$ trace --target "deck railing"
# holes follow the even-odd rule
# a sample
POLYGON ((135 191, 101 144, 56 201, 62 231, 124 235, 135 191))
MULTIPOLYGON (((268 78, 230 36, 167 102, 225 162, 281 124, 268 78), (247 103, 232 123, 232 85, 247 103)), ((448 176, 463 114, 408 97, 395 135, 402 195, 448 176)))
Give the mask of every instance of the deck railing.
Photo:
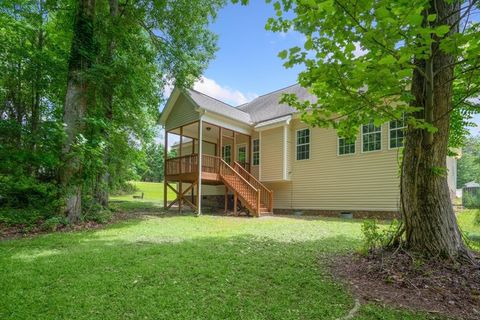
POLYGON ((269 212, 272 212, 273 206, 273 191, 270 190, 250 173, 246 170, 242 164, 235 161, 233 168, 246 180, 252 185, 260 191, 261 203, 265 205, 269 212))
MULTIPOLYGON (((219 157, 205 154, 202 157, 202 172, 207 173, 218 174, 225 184, 229 188, 237 193, 241 200, 253 213, 259 215, 262 205, 266 207, 272 213, 273 205, 273 192, 267 188, 245 169, 245 164, 234 162, 231 166, 219 157)), ((193 174, 198 173, 198 154, 191 154, 183 156, 167 159, 165 165, 167 176, 172 176, 184 174, 193 174)))

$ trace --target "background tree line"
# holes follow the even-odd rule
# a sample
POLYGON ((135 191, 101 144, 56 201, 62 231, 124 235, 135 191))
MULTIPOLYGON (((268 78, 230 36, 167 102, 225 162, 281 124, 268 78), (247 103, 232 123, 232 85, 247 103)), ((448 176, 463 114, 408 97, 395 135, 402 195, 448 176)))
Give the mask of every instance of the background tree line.
POLYGON ((155 181, 162 180, 163 146, 155 145, 156 126, 165 85, 170 82, 180 86, 189 86, 199 77, 216 50, 216 36, 207 29, 224 0, 167 0, 163 1, 145 0, 134 1, 124 0, 25 0, 17 1, 5 0, 0 3, 0 202, 3 216, 34 213, 44 218, 54 215, 65 216, 72 222, 78 221, 87 208, 108 208, 108 194, 133 177, 155 181))

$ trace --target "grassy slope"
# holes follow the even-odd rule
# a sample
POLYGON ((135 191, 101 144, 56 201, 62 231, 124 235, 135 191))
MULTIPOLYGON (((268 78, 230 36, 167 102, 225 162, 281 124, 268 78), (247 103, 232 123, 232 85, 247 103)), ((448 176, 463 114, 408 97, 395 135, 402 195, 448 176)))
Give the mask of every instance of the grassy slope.
MULTIPOLYGON (((133 195, 141 195, 142 191, 144 194, 144 199, 134 199, 132 195, 113 196, 110 198, 112 202, 113 207, 121 209, 157 209, 163 207, 163 183, 147 182, 140 182, 136 181, 132 183, 140 190, 133 195)), ((175 200, 175 193, 171 189, 167 189, 167 194, 168 200, 175 200)))
MULTIPOLYGON (((34 238, 0 242, 0 319, 7 319, 192 319, 335 319, 346 314, 353 304, 353 300, 343 286, 330 279, 320 257, 325 254, 338 253, 356 249, 361 242, 360 222, 322 219, 306 220, 295 218, 268 218, 255 219, 205 216, 197 218, 191 216, 163 217, 153 216, 147 219, 127 221, 110 226, 104 230, 45 235, 34 238)), ((364 305, 356 319, 430 319, 426 315, 390 309, 374 305, 364 305)), ((461 217, 460 221, 469 218, 468 214, 461 217)))

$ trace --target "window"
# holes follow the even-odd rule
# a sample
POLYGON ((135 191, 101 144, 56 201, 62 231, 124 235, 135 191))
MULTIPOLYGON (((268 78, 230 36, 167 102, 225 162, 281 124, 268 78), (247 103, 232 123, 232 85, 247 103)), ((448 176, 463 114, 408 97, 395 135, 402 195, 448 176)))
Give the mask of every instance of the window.
POLYGON ((310 137, 310 133, 309 129, 301 129, 303 130, 298 130, 296 133, 296 159, 299 160, 305 160, 309 159, 309 153, 310 137))
POLYGON ((381 126, 376 126, 372 123, 365 125, 362 126, 362 150, 363 152, 367 152, 381 150, 381 126))
POLYGON ((244 145, 238 147, 238 152, 237 159, 240 164, 245 164, 246 162, 246 146, 244 145))
POLYGON ((355 139, 350 140, 345 138, 339 137, 338 138, 338 153, 339 155, 354 154, 355 152, 355 139))
POLYGON ((403 115, 401 119, 397 120, 390 121, 389 126, 389 144, 391 149, 396 148, 403 147, 404 143, 405 130, 406 126, 405 120, 405 116, 403 115))
POLYGON ((259 139, 256 139, 252 141, 253 145, 252 155, 253 165, 259 165, 260 159, 260 143, 259 139))
POLYGON ((230 163, 231 163, 231 145, 224 145, 226 146, 222 146, 222 157, 225 162, 230 163))

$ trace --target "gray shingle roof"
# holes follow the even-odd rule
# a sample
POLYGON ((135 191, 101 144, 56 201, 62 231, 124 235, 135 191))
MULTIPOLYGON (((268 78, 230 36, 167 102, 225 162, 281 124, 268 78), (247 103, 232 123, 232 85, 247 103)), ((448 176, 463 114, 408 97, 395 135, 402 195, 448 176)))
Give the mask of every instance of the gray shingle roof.
POLYGON ((253 122, 257 123, 283 116, 293 114, 297 112, 296 109, 285 104, 279 104, 279 101, 284 93, 295 93, 300 100, 308 100, 312 102, 316 101, 316 97, 309 93, 307 89, 303 88, 298 84, 290 86, 267 94, 261 96, 246 104, 243 104, 237 108, 249 114, 253 122))
POLYGON ((194 90, 188 88, 187 93, 198 106, 206 110, 243 122, 247 124, 252 124, 251 116, 246 112, 245 112, 240 109, 225 103, 221 101, 194 90))

